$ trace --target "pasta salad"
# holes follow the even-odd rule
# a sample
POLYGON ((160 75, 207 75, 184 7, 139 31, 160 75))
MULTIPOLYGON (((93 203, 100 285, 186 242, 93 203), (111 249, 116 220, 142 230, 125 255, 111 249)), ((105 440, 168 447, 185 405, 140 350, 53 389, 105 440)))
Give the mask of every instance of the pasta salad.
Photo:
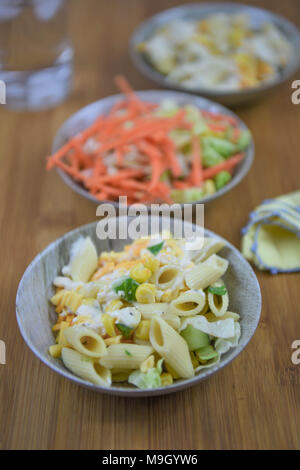
POLYGON ((225 91, 232 91, 254 87, 273 80, 290 61, 293 51, 293 46, 275 24, 267 22, 256 28, 252 26, 250 16, 243 13, 231 14, 217 13, 200 20, 188 20, 181 19, 172 21, 157 28, 145 42, 138 44, 138 51, 143 54, 159 72, 166 76, 169 82, 179 84, 188 89, 204 88, 225 91))
POLYGON ((229 311, 229 295, 222 278, 228 267, 228 261, 216 254, 225 244, 217 238, 204 238, 203 247, 190 251, 185 240, 172 238, 171 233, 163 233, 152 238, 146 237, 135 240, 119 252, 102 252, 99 257, 91 239, 81 237, 71 246, 69 264, 62 268, 62 274, 54 279, 55 293, 51 300, 57 314, 57 321, 52 328, 57 340, 48 350, 53 358, 61 358, 65 366, 76 375, 99 386, 109 387, 114 383, 128 383, 142 389, 168 386, 178 379, 189 379, 203 369, 217 364, 222 354, 238 344, 241 332, 239 320, 239 314, 229 311))

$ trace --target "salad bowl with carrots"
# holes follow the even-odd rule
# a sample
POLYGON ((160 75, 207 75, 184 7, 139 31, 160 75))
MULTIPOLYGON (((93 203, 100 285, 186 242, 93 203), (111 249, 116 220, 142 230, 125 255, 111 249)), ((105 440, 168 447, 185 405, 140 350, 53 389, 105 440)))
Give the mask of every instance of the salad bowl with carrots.
POLYGON ((59 174, 68 185, 78 193, 96 203, 108 201, 118 206, 119 196, 127 196, 127 204, 142 203, 148 205, 152 203, 205 203, 223 195, 239 183, 249 170, 254 156, 254 143, 249 129, 235 114, 222 106, 206 99, 180 92, 155 90, 134 92, 124 77, 117 77, 116 82, 122 94, 112 96, 93 103, 80 110, 67 120, 59 130, 54 140, 53 153, 47 160, 47 169, 57 168, 59 174))

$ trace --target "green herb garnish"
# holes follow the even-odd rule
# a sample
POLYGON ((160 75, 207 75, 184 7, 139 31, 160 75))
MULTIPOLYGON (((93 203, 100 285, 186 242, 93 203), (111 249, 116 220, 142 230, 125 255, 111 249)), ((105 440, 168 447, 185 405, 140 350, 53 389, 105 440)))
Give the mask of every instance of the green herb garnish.
POLYGON ((129 351, 125 349, 126 350, 124 350, 126 355, 128 356, 132 356, 132 355, 129 351))
POLYGON ((222 286, 217 286, 213 287, 213 286, 208 287, 208 292, 217 295, 221 295, 221 296, 226 294, 227 292, 227 290, 225 286, 224 285, 222 286))
POLYGON ((147 247, 147 248, 153 255, 157 255, 162 248, 164 244, 164 241, 163 241, 159 243, 158 244, 147 247))
POLYGON ((127 340, 129 338, 131 334, 134 329, 134 328, 129 327, 126 325, 118 323, 116 323, 116 326, 118 329, 127 340))
POLYGON ((125 300, 130 302, 136 300, 136 291, 139 285, 135 280, 129 277, 127 278, 123 278, 118 281, 113 285, 113 289, 114 289, 116 293, 121 292, 121 295, 125 300))

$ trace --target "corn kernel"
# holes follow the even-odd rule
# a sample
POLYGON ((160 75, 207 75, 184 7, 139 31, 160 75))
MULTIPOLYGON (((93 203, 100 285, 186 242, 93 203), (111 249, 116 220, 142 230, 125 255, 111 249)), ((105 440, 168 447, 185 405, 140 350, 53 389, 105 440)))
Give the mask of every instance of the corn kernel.
POLYGON ((112 337, 112 336, 116 336, 116 334, 114 326, 114 319, 108 314, 106 313, 101 315, 101 320, 108 335, 112 337))
POLYGON ((136 293, 136 299, 138 302, 146 304, 155 302, 155 297, 156 289, 154 285, 149 283, 143 283, 137 288, 136 293))
POLYGON ((175 252, 176 256, 180 258, 183 257, 183 252, 181 248, 178 245, 175 240, 168 240, 167 244, 168 244, 169 248, 170 246, 174 252, 175 252))
POLYGON ((148 281, 152 274, 151 270, 150 270, 143 265, 142 263, 139 263, 137 264, 131 268, 130 273, 131 278, 140 283, 143 283, 148 281))
POLYGON ((154 273, 159 267, 160 263, 158 259, 157 259, 153 256, 144 256, 142 260, 144 266, 152 272, 150 273, 154 273))
POLYGON ((117 310, 118 310, 123 307, 123 302, 121 300, 117 299, 114 299, 106 306, 105 311, 106 312, 111 312, 117 310))
POLYGON ((59 358, 61 355, 62 346, 58 344, 54 344, 56 345, 51 345, 49 348, 49 353, 52 357, 57 358, 59 358))
POLYGON ((177 379, 180 378, 176 371, 171 367, 168 363, 164 362, 164 365, 167 370, 169 373, 173 378, 173 379, 177 379))
POLYGON ((145 341, 148 341, 149 339, 150 324, 150 320, 141 320, 135 332, 135 338, 145 341))
POLYGON ((190 355, 193 367, 195 368, 199 366, 199 362, 197 358, 196 359, 196 355, 192 352, 190 352, 190 355))
POLYGON ((171 374, 169 373, 163 373, 160 375, 161 381, 161 385, 164 386, 172 385, 173 383, 173 378, 171 374))
POLYGON ((140 368, 141 372, 145 373, 150 369, 154 367, 154 356, 152 355, 145 360, 141 363, 140 368))

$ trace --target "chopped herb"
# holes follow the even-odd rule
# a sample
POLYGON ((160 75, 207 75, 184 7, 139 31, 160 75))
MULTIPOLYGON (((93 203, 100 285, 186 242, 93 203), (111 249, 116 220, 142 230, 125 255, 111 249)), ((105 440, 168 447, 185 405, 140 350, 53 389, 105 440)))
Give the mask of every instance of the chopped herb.
POLYGON ((125 349, 126 350, 124 350, 126 355, 128 356, 132 356, 132 355, 129 351, 125 349))
POLYGON ((80 361, 86 362, 90 362, 91 360, 91 359, 85 356, 81 355, 80 359, 82 360, 80 361))
POLYGON ((127 278, 123 278, 113 285, 113 288, 117 294, 120 291, 122 297, 127 301, 132 301, 136 300, 136 296, 135 296, 137 288, 139 285, 135 280, 129 277, 127 278))
POLYGON ((164 244, 164 241, 163 241, 159 243, 158 244, 147 247, 147 248, 153 255, 157 255, 162 248, 164 244))
POLYGON ((227 290, 225 286, 224 285, 222 286, 214 287, 212 286, 208 287, 208 292, 217 295, 221 295, 221 296, 226 294, 227 292, 227 290))
POLYGON ((116 325, 118 329, 127 340, 129 338, 131 334, 134 329, 134 328, 129 327, 126 325, 118 323, 116 323, 116 325))

